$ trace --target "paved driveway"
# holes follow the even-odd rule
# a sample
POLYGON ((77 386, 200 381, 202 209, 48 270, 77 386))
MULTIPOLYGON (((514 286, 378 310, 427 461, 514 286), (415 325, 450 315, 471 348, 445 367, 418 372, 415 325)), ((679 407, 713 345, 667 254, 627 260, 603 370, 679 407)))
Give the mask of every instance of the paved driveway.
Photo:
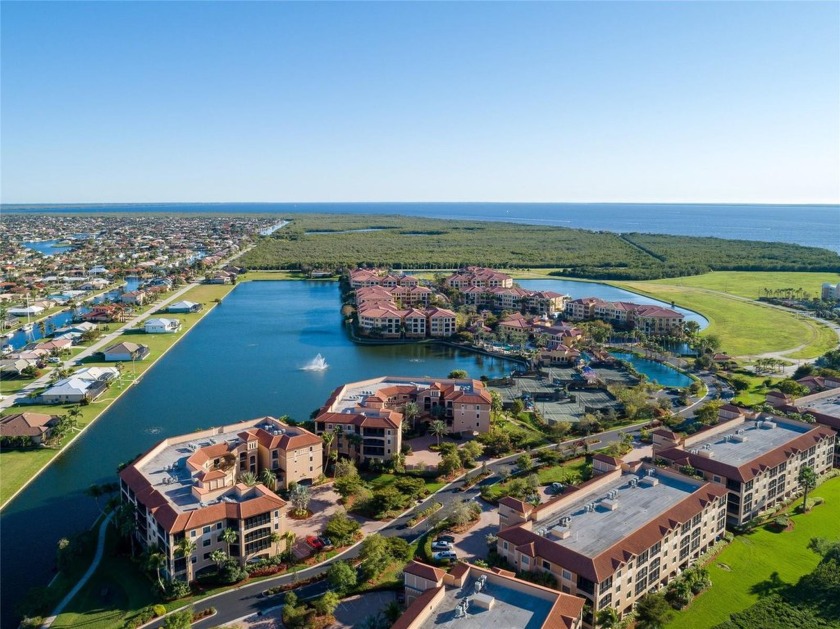
POLYGON ((454 546, 459 559, 463 559, 468 561, 486 558, 489 550, 486 540, 487 534, 497 534, 499 520, 497 508, 479 498, 475 501, 482 507, 482 513, 478 522, 468 532, 454 534, 455 540, 454 546))

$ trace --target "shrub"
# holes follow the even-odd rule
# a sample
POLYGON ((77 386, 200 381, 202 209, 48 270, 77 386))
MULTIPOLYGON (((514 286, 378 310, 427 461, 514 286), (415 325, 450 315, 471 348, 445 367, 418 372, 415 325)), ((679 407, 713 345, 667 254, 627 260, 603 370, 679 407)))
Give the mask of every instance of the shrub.
POLYGON ((169 601, 188 596, 191 592, 189 585, 184 581, 177 579, 171 579, 166 581, 164 587, 164 599, 169 601))
POLYGON ((155 617, 159 617, 164 615, 166 612, 166 607, 160 604, 156 604, 152 609, 155 617))

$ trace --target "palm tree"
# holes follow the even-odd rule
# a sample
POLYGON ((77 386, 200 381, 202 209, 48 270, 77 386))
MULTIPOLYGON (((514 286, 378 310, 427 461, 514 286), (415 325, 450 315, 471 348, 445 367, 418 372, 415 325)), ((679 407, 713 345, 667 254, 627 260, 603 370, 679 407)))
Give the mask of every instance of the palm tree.
POLYGON ((187 582, 192 581, 192 566, 191 557, 197 547, 196 543, 183 536, 176 546, 176 553, 184 557, 186 561, 187 582))
POLYGON ((230 550, 231 544, 236 543, 238 539, 238 534, 236 530, 231 528, 226 528, 221 535, 221 540, 225 542, 227 546, 227 555, 230 556, 231 555, 230 550))
POLYGON ((403 414, 406 420, 411 423, 412 432, 416 429, 415 423, 417 418, 420 414, 420 407, 414 402, 407 402, 404 407, 403 414))
POLYGON ((135 533, 137 529, 137 525, 135 509, 134 505, 128 502, 122 502, 116 507, 115 514, 114 523, 121 536, 128 537, 131 545, 131 556, 134 557, 135 553, 135 533))
POLYGON ((332 444, 335 439, 335 432, 331 431, 325 431, 321 436, 323 442, 326 447, 326 453, 324 467, 325 475, 328 471, 328 467, 330 458, 332 444))
POLYGON ((155 570, 158 584, 161 590, 164 590, 164 584, 161 575, 161 569, 166 565, 167 560, 164 554, 156 550, 152 552, 148 555, 146 566, 149 570, 155 570))
POLYGON ((260 475, 260 480, 265 486, 273 491, 275 491, 277 487, 277 476, 271 469, 265 468, 260 475))
POLYGON ((440 437, 446 434, 447 430, 447 427, 444 421, 440 420, 436 420, 430 423, 430 433, 437 437, 437 445, 440 446, 440 437))
POLYGON ((222 565, 228 557, 224 551, 220 549, 217 549, 210 553, 210 558, 215 564, 216 562, 217 569, 221 569, 222 565))
POLYGON ((257 484, 258 480, 255 474, 251 472, 245 472, 240 475, 239 480, 246 485, 250 487, 257 484))
POLYGON ((799 472, 798 481, 804 491, 803 506, 803 512, 807 511, 807 498, 808 492, 816 487, 817 477, 813 469, 808 466, 802 466, 799 472))
POLYGON ((272 545, 276 548, 276 545, 280 543, 282 541, 283 537, 281 534, 275 531, 272 531, 270 535, 270 541, 272 545))

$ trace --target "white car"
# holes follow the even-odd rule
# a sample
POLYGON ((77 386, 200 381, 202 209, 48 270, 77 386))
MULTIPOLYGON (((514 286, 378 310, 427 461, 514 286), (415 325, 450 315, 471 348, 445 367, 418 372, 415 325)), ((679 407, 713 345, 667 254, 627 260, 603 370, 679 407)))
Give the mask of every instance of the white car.
POLYGON ((456 560, 457 556, 455 552, 449 551, 442 551, 440 552, 435 552, 433 555, 433 559, 438 560, 456 560))
POLYGON ((434 551, 443 551, 450 550, 451 547, 449 542, 445 541, 436 541, 432 543, 431 548, 434 551))

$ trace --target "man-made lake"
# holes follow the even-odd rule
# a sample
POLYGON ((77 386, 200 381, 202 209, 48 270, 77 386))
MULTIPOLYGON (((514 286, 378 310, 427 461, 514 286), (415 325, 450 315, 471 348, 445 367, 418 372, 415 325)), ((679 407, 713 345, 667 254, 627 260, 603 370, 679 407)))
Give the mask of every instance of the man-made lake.
POLYGON ((693 380, 686 375, 667 365, 651 360, 639 357, 634 354, 627 352, 609 352, 614 356, 631 364, 636 371, 647 376, 648 380, 669 387, 689 387, 693 380))
MULTIPOLYGON (((569 295, 573 298, 595 297, 607 301, 621 301, 639 304, 664 306, 670 308, 670 304, 608 285, 594 282, 585 282, 569 280, 549 280, 518 280, 519 284, 526 289, 542 291, 552 291, 569 295)), ((683 308, 677 307, 673 309, 685 314, 685 321, 696 321, 703 330, 708 326, 708 321, 698 313, 683 308)))
POLYGON ((59 240, 47 240, 45 241, 35 241, 22 243, 24 247, 28 248, 46 255, 53 255, 66 252, 72 249, 72 245, 62 245, 58 246, 59 240))
MULTIPOLYGON (((499 376, 517 367, 513 362, 446 347, 423 345, 361 346, 351 343, 341 321, 339 289, 336 282, 243 282, 106 413, 3 511, 0 526, 0 572, 3 628, 14 626, 14 605, 32 585, 45 585, 52 576, 57 540, 90 526, 98 513, 94 501, 82 493, 90 484, 114 481, 118 465, 135 457, 165 437, 264 415, 286 415, 303 420, 324 403, 334 388, 346 382, 388 374, 407 376, 445 376, 453 369, 465 369, 471 377, 499 376), (329 365, 325 371, 309 371, 302 368, 320 353, 329 365)), ((593 295, 608 299, 645 299, 604 285, 558 280, 522 282, 529 288, 567 292, 576 297, 593 295)))

